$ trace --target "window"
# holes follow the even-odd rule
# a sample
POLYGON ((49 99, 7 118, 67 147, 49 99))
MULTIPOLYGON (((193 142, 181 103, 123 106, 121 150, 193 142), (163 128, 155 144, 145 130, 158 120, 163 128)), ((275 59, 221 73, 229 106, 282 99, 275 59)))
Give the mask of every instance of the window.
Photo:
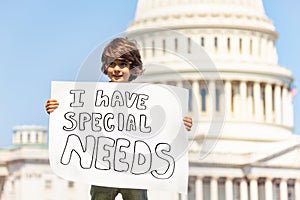
POLYGON ((218 181, 218 200, 225 200, 225 180, 224 178, 220 178, 218 181))
POLYGON ((240 182, 237 180, 236 179, 233 183, 233 199, 236 200, 240 200, 240 182))
POLYGON ((152 55, 154 58, 155 54, 155 41, 152 41, 152 55))
POLYGON ((261 200, 265 200, 265 181, 263 179, 259 179, 258 182, 258 199, 261 200))
POLYGON ((203 88, 200 90, 201 98, 201 110, 202 112, 206 112, 206 102, 207 92, 205 88, 203 88))
POLYGON ((210 198, 210 180, 208 178, 204 178, 203 181, 203 199, 205 200, 209 200, 210 198))
POLYGON ((37 132, 35 135, 35 139, 36 143, 39 143, 39 136, 37 132))
POLYGON ((250 39, 249 50, 250 55, 254 54, 253 53, 253 43, 252 39, 250 39))
POLYGON ((23 141, 23 136, 21 132, 20 134, 20 143, 23 143, 22 139, 23 141))
POLYGON ((259 87, 261 87, 260 94, 261 103, 262 105, 263 115, 266 116, 265 101, 265 85, 263 84, 259 87))
POLYGON ((289 180, 287 184, 288 184, 288 200, 294 200, 295 198, 295 186, 294 181, 290 180, 289 180))
POLYGON ((280 200, 280 185, 279 180, 275 180, 273 183, 273 200, 280 200))
POLYGON ((192 89, 187 90, 189 91, 189 95, 188 106, 188 110, 191 111, 192 111, 192 101, 193 93, 192 89))
POLYGON ((163 54, 167 53, 166 52, 166 41, 164 39, 162 42, 163 50, 163 54))
POLYGON ((74 188, 74 182, 72 181, 68 181, 68 188, 74 188))
POLYGON ((187 43, 188 41, 187 52, 187 53, 191 53, 191 38, 188 38, 187 43))
POLYGON ((218 48, 218 38, 216 37, 214 38, 214 42, 215 50, 219 49, 218 48))
POLYGON ((201 37, 201 46, 204 47, 205 45, 205 41, 204 37, 201 37))
POLYGON ((220 89, 216 89, 216 111, 219 112, 220 110, 220 89))
POLYGON ((45 188, 47 189, 51 189, 52 185, 52 181, 50 180, 45 180, 45 188))
POLYGON ((240 37, 239 42, 239 49, 241 55, 243 50, 242 47, 242 39, 240 37))
POLYGON ((188 200, 195 200, 195 177, 189 177, 188 186, 188 200))
POLYGON ((231 50, 231 43, 230 38, 227 38, 227 49, 229 53, 231 50))

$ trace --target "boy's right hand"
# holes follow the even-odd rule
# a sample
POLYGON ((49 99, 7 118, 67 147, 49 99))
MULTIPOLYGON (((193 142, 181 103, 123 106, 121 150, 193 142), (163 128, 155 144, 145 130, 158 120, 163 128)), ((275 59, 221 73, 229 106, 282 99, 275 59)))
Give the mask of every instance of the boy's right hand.
POLYGON ((49 99, 46 103, 45 108, 46 106, 46 112, 49 114, 53 112, 57 107, 58 109, 59 104, 57 100, 53 99, 49 99))

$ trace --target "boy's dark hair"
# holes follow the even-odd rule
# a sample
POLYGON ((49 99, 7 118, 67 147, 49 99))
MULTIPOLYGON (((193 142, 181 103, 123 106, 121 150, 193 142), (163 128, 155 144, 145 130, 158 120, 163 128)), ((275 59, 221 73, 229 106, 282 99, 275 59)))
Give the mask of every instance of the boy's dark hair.
POLYGON ((102 63, 102 70, 106 75, 107 73, 107 65, 116 60, 119 59, 126 60, 124 61, 130 62, 130 74, 129 81, 133 80, 137 78, 137 76, 141 75, 143 71, 143 62, 142 64, 140 53, 137 47, 136 41, 132 41, 126 38, 115 38, 104 48, 101 59, 102 63))

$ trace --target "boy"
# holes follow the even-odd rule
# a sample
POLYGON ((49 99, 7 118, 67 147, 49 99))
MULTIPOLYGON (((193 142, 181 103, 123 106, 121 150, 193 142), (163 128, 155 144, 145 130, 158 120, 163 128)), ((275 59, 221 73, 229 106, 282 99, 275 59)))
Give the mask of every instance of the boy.
MULTIPOLYGON (((109 78, 111 82, 128 82, 133 80, 143 73, 143 65, 139 51, 136 44, 132 41, 125 38, 116 38, 109 43, 105 48, 103 52, 101 60, 102 62, 102 70, 109 78)), ((147 200, 147 190, 139 189, 114 188, 108 187, 96 186, 92 186, 90 192, 91 196, 91 200, 114 200, 118 193, 121 193, 123 197, 123 200, 147 200)), ((52 112, 57 108, 59 104, 56 100, 51 99, 46 102, 46 110, 49 115, 52 112)), ((183 121, 185 126, 188 131, 190 131, 192 126, 192 119, 189 117, 184 117, 183 121)))

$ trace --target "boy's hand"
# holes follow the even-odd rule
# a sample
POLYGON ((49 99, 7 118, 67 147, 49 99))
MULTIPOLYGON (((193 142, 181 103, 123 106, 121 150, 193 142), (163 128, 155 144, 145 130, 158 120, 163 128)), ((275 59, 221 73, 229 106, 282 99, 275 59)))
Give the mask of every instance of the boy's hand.
POLYGON ((57 100, 53 99, 49 99, 46 103, 45 108, 46 106, 46 112, 49 114, 53 112, 57 107, 58 109, 59 104, 57 100))
POLYGON ((192 118, 191 117, 187 117, 187 116, 183 118, 183 120, 185 127, 187 131, 190 131, 192 127, 192 118))

